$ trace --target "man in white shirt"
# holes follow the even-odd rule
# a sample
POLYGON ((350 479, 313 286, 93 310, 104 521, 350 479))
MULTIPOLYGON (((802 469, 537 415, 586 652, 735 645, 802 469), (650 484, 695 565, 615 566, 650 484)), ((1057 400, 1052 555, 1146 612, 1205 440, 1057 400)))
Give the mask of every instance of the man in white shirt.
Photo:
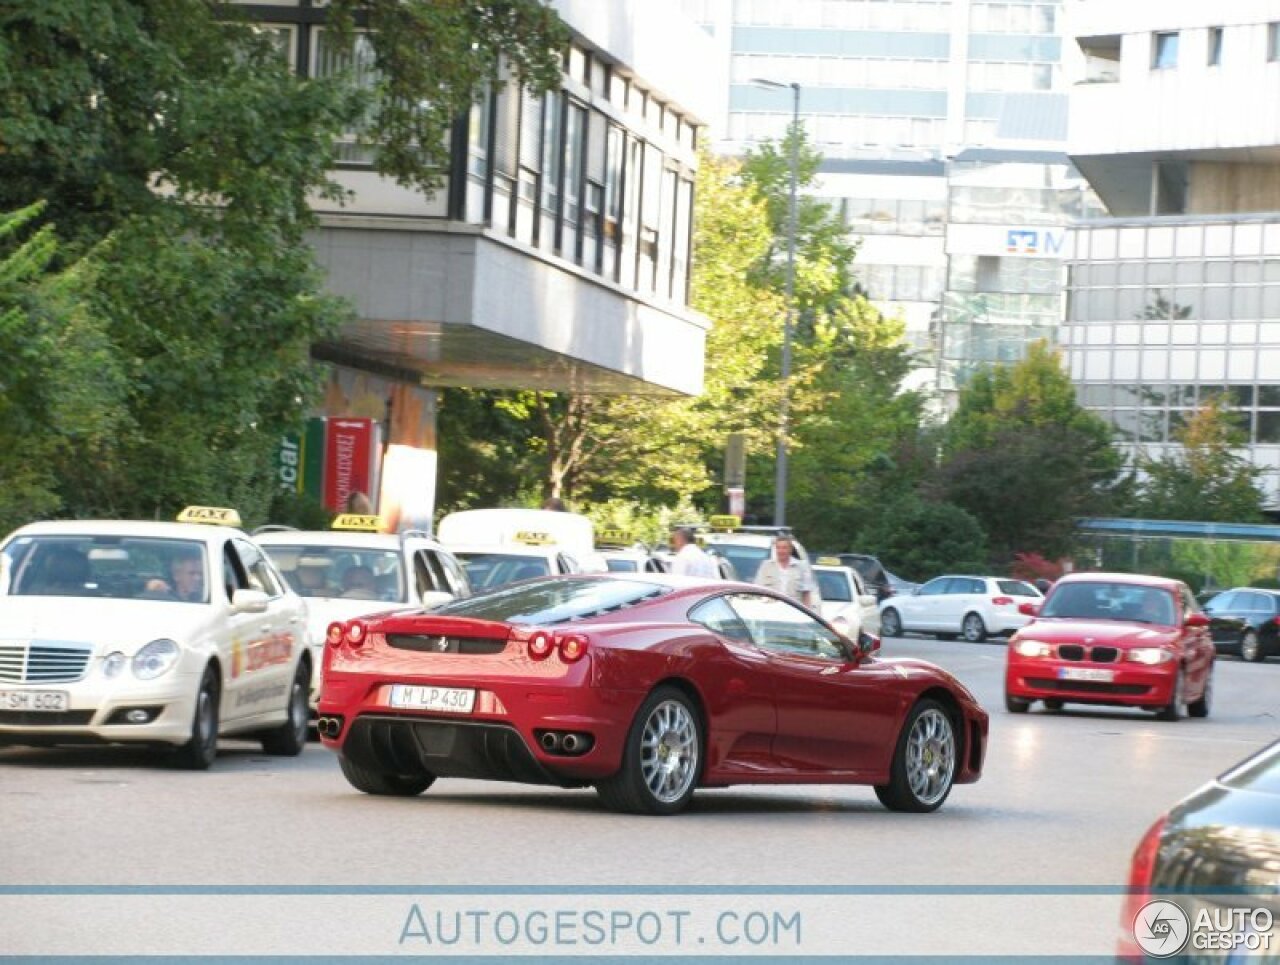
POLYGON ((675 555, 672 566, 672 574, 684 575, 707 579, 719 579, 718 568, 712 558, 696 544, 693 530, 689 527, 678 527, 672 533, 671 542, 675 555))
POLYGON ((809 607, 816 607, 819 601, 816 582, 809 564, 795 556, 793 542, 787 537, 781 536, 775 539, 772 556, 760 565, 755 582, 762 586, 779 592, 809 607))

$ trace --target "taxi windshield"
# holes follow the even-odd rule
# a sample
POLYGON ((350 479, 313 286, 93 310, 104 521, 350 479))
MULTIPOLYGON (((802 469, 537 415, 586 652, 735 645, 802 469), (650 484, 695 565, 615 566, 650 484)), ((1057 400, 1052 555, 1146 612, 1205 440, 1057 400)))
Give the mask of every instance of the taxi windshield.
POLYGON ((1117 582, 1091 581, 1060 584, 1050 596, 1040 612, 1041 617, 1112 620, 1170 626, 1175 624, 1174 600, 1170 592, 1157 587, 1117 582))
POLYGON ((303 597, 375 600, 386 602, 406 602, 406 584, 400 553, 389 549, 336 545, 297 545, 272 543, 262 547, 297 594, 303 597))
POLYGON ((816 570, 815 575, 819 585, 819 592, 823 601, 832 602, 852 602, 850 580, 844 573, 827 570, 816 570))
POLYGON ((463 563, 472 586, 477 590, 495 588, 513 582, 550 575, 551 571, 548 559, 544 557, 496 552, 454 552, 458 559, 463 563))
POLYGON ((194 540, 96 535, 64 534, 43 536, 21 536, 11 541, 3 550, 9 561, 9 595, 133 599, 205 604, 209 601, 205 544, 194 540))
POLYGON ((542 625, 566 622, 618 610, 666 592, 662 585, 621 578, 559 578, 505 587, 467 599, 452 602, 436 609, 434 613, 497 621, 542 625))
POLYGON ((710 549, 729 560, 741 580, 748 582, 753 581, 760 566, 770 556, 770 548, 766 545, 755 545, 710 539, 707 544, 710 549))

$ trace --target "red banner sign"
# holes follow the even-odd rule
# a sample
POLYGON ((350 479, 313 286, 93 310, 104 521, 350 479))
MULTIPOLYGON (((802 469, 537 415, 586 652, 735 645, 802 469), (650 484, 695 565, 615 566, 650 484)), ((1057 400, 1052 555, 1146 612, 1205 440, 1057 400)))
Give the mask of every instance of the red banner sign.
POLYGON ((324 505, 334 512, 346 511, 349 496, 355 491, 370 496, 373 479, 371 455, 374 441, 374 420, 365 418, 328 418, 327 423, 324 478, 324 505))

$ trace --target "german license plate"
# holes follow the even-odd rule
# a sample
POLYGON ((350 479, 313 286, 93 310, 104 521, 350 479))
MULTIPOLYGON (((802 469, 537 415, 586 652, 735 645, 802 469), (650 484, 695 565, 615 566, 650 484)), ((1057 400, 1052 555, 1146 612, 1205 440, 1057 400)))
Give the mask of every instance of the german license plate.
POLYGON ((1114 671, 1100 669, 1065 667, 1058 670, 1059 679, 1067 680, 1097 682, 1112 682, 1114 678, 1114 671))
POLYGON ((395 684, 391 686, 388 702, 390 707, 466 714, 472 711, 475 700, 475 690, 462 688, 450 688, 420 685, 395 684))
POLYGON ((42 712, 63 712, 68 709, 69 697, 68 692, 15 690, 0 690, 0 710, 42 712))

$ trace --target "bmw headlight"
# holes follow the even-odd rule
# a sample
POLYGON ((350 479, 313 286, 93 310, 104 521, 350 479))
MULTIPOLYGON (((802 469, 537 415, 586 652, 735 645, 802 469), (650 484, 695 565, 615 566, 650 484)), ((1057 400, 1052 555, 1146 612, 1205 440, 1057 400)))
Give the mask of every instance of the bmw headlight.
POLYGON ((1174 656, 1170 651, 1160 648, 1136 648, 1128 651, 1128 660, 1152 666, 1161 664, 1173 660, 1174 656))
POLYGON ((132 662, 133 674, 139 679, 146 680, 155 679, 170 670, 177 662, 180 652, 177 642, 167 639, 158 639, 143 646, 134 657, 132 662))
POLYGON ((117 651, 109 654, 103 661, 102 670, 103 676, 108 679, 113 679, 121 674, 128 662, 128 658, 124 654, 117 651))
POLYGON ((1014 645, 1014 649, 1020 656, 1036 658, 1048 657, 1052 655, 1052 646, 1047 643, 1031 639, 1020 639, 1014 645))

